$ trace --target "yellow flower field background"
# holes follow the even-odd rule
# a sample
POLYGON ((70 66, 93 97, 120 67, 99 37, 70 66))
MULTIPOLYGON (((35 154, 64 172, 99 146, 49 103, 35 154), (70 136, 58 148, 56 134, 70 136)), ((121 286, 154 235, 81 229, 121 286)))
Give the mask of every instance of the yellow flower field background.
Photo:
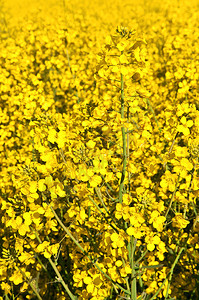
POLYGON ((71 1, 62 0, 30 1, 0 1, 0 217, 0 299, 35 299, 108 300, 199 299, 199 173, 199 6, 198 1, 123 0, 71 1))

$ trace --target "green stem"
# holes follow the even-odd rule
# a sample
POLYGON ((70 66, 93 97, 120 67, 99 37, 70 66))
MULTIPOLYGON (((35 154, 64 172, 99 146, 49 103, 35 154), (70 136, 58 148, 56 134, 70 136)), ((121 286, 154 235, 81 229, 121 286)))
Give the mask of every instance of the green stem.
MULTIPOLYGON (((65 33, 64 43, 65 41, 66 53, 67 59, 70 72, 71 72, 73 79, 74 82, 75 80, 75 76, 72 70, 70 60, 69 53, 67 48, 67 44, 68 44, 66 35, 65 33)), ((67 24, 66 11, 67 11, 66 9, 66 5, 65 0, 63 0, 63 7, 65 26, 66 26, 65 31, 67 31, 67 26, 68 28, 67 24)), ((78 95, 78 92, 76 91, 75 95, 77 99, 77 103, 79 104, 80 103, 80 99, 78 95)))
POLYGON ((182 253, 185 249, 186 248, 181 248, 171 268, 169 276, 167 289, 165 299, 167 299, 169 292, 169 290, 173 274, 174 269, 182 253))
MULTIPOLYGON (((98 198, 100 201, 106 212, 110 217, 115 225, 117 226, 117 225, 112 215, 108 210, 104 203, 104 202, 100 193, 101 193, 99 189, 100 188, 95 188, 95 191, 98 197, 98 198)), ((95 202, 95 205, 97 205, 97 208, 100 209, 99 207, 95 202)), ((109 222, 108 220, 108 224, 111 226, 112 226, 109 222)), ((113 229, 117 230, 116 228, 113 229)), ((105 218, 107 217, 105 216, 104 216, 105 218)), ((93 202, 94 204, 94 199, 93 202)))
POLYGON ((165 278, 158 290, 150 300, 156 299, 157 295, 158 295, 165 284, 168 279, 168 281, 170 283, 168 283, 166 295, 165 299, 167 298, 169 291, 170 284, 172 277, 174 269, 179 259, 182 252, 183 250, 184 252, 184 248, 181 248, 181 249, 178 254, 172 266, 170 271, 169 272, 169 279, 167 278, 165 278))
POLYGON ((131 238, 131 266, 132 270, 131 279, 131 300, 136 300, 137 298, 137 286, 136 281, 135 268, 134 255, 136 247, 136 242, 137 240, 133 238, 132 240, 131 238))
MULTIPOLYGON (((170 155, 173 149, 174 145, 176 141, 177 135, 178 137, 178 132, 177 132, 172 143, 168 153, 168 157, 170 155)), ((167 160, 163 165, 163 168, 165 168, 167 164, 167 160)))
MULTIPOLYGON (((39 263, 42 267, 45 272, 47 272, 47 269, 46 268, 42 262, 38 255, 35 251, 35 250, 32 246, 28 240, 27 242, 29 246, 32 250, 34 252, 34 256, 35 256, 39 263)), ((34 233, 35 235, 35 231, 31 228, 34 233)))
POLYGON ((34 142, 34 138, 33 136, 31 141, 32 143, 32 159, 34 163, 36 161, 35 157, 36 157, 35 149, 34 145, 35 147, 34 142))
POLYGON ((148 106, 150 109, 152 113, 156 123, 160 132, 163 130, 160 128, 160 127, 157 119, 155 113, 151 104, 149 100, 150 99, 146 99, 148 106))
POLYGON ((70 232, 65 226, 60 219, 52 207, 48 204, 56 219, 60 225, 67 234, 71 239, 83 253, 84 254, 85 254, 90 261, 105 277, 112 282, 113 285, 118 287, 119 288, 127 294, 130 294, 130 292, 122 287, 122 286, 117 283, 116 283, 105 273, 104 272, 92 259, 82 247, 79 243, 73 236, 70 232))
POLYGON ((95 201, 93 200, 91 196, 88 196, 91 201, 99 211, 102 216, 113 229, 118 233, 119 233, 118 229, 111 224, 106 216, 95 201))
POLYGON ((122 72, 121 75, 121 117, 124 118, 124 78, 122 72))
POLYGON ((167 218, 167 214, 168 216, 169 211, 171 208, 173 201, 174 198, 177 190, 178 183, 179 183, 180 176, 179 174, 175 187, 175 189, 172 195, 168 208, 165 215, 165 218, 167 218))
MULTIPOLYGON (((60 282, 68 294, 71 300, 77 300, 78 298, 72 294, 68 287, 68 286, 64 281, 55 264, 51 259, 52 258, 48 258, 48 262, 49 261, 57 276, 57 281, 60 282)), ((41 242, 42 244, 42 242, 38 235, 36 231, 34 231, 36 237, 40 244, 41 242)))
POLYGON ((77 300, 78 298, 72 294, 68 287, 68 286, 64 281, 55 264, 51 259, 50 257, 49 259, 48 259, 57 276, 58 283, 59 281, 63 286, 66 291, 71 299, 72 300, 77 300))
MULTIPOLYGON (((121 178, 119 189, 119 202, 122 203, 123 190, 124 186, 125 173, 126 173, 127 158, 126 139, 125 129, 123 125, 122 129, 122 133, 123 147, 123 164, 121 178)), ((124 81, 123 74, 121 74, 121 118, 124 119, 124 81)))
POLYGON ((105 184, 110 191, 113 191, 113 188, 109 185, 110 184, 106 182, 105 179, 104 175, 101 174, 102 179, 103 179, 105 184))
POLYGON ((148 249, 146 249, 139 259, 135 262, 136 265, 142 260, 147 253, 148 251, 148 249))
POLYGON ((151 299, 150 297, 150 300, 156 299, 157 296, 160 292, 168 279, 166 278, 165 278, 158 290, 154 295, 151 299))
POLYGON ((31 281, 28 281, 28 279, 25 273, 26 272, 23 272, 19 267, 19 270, 24 277, 26 278, 28 283, 32 289, 39 300, 43 300, 42 299, 37 290, 34 286, 31 281))
MULTIPOLYGON (((194 175, 198 162, 198 156, 194 165, 193 171, 191 175, 191 178, 189 186, 187 198, 187 199, 189 203, 190 192, 191 194, 191 189, 193 181, 194 175)), ((188 206, 188 204, 186 203, 183 216, 184 218, 186 217, 186 213, 188 206)))

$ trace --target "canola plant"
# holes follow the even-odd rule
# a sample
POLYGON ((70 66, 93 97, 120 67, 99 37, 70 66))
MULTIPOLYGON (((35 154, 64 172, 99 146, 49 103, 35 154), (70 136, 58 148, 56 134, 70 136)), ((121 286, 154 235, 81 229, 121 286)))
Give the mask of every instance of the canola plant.
POLYGON ((199 197, 199 59, 199 6, 197 1, 139 1, 99 0, 91 2, 87 0, 76 1, 17 1, 10 0, 0 3, 0 218, 0 299, 49 299, 94 300, 129 299, 133 300, 174 299, 199 299, 199 197))

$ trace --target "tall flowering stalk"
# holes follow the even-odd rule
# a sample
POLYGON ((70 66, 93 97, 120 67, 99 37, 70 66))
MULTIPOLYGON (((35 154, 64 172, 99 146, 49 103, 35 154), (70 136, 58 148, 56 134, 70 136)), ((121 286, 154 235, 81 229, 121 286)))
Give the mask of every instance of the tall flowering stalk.
MULTIPOLYGON (((103 51, 99 55, 98 75, 108 84, 116 84, 120 92, 118 95, 118 108, 120 105, 120 118, 118 123, 118 127, 120 126, 122 142, 122 156, 121 163, 122 165, 118 191, 118 202, 123 206, 123 195, 128 193, 127 186, 127 165, 129 162, 129 128, 132 129, 136 124, 131 124, 129 116, 129 110, 132 111, 137 108, 133 107, 135 98, 140 96, 141 92, 143 95, 143 89, 138 82, 142 77, 145 70, 146 73, 146 64, 144 58, 140 54, 142 47, 146 42, 142 39, 138 38, 135 31, 130 31, 126 28, 122 27, 118 27, 114 35, 107 37, 103 51)), ((136 239, 132 237, 128 240, 128 244, 127 246, 130 266, 132 271, 127 281, 127 289, 130 294, 130 299, 137 299, 137 282, 136 277, 137 275, 135 261, 136 239)), ((129 225, 125 220, 124 224, 124 228, 127 229, 129 225)))
POLYGON ((122 144, 123 152, 121 177, 120 179, 118 200, 122 204, 122 197, 124 192, 127 163, 129 149, 127 149, 127 139, 129 123, 129 107, 133 108, 133 102, 136 96, 139 96, 140 92, 140 85, 138 82, 142 77, 144 72, 146 72, 146 63, 142 56, 140 56, 141 46, 146 42, 142 39, 138 38, 135 31, 122 27, 118 27, 114 35, 107 37, 104 49, 99 55, 98 75, 110 84, 111 83, 120 82, 120 87, 118 84, 118 89, 120 88, 120 94, 117 101, 120 102, 120 110, 121 120, 120 120, 122 136, 122 144))

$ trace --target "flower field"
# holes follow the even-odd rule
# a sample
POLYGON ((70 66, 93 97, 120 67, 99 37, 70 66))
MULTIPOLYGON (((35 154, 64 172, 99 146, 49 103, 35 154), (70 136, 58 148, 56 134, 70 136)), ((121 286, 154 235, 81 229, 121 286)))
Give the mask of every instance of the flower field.
POLYGON ((0 3, 0 209, 0 300, 38 299, 43 300, 108 300, 199 299, 199 47, 199 1, 122 0, 97 1, 37 0, 8 0, 0 3))

